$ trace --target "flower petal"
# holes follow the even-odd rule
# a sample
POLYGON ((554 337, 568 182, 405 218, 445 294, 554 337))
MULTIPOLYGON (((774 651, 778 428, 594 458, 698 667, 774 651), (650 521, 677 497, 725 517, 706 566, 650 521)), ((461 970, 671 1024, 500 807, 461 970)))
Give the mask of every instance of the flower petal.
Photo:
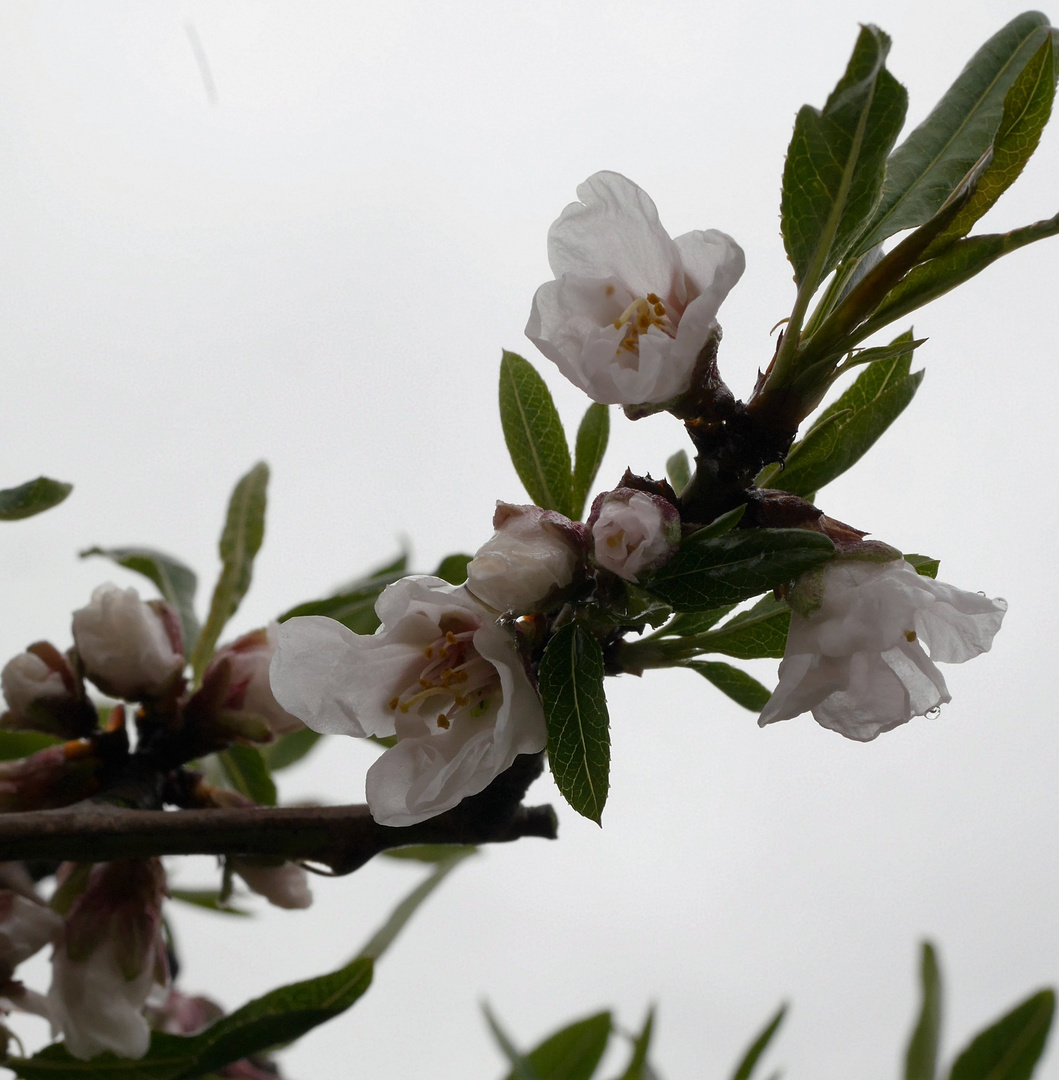
POLYGON ((569 274, 594 278, 619 277, 637 297, 652 292, 682 307, 686 299, 683 268, 677 246, 660 223, 654 201, 637 185, 620 173, 605 171, 592 175, 576 189, 580 202, 569 204, 548 232, 549 261, 556 278, 569 274))

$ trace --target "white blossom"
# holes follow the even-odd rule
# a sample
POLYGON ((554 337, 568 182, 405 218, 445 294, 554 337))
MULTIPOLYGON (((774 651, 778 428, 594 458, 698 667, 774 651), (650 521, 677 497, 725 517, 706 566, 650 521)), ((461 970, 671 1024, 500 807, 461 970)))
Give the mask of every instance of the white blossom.
POLYGON ((718 308, 745 268, 744 252, 729 236, 716 230, 690 232, 673 239, 661 225, 654 203, 636 184, 616 172, 598 172, 576 189, 580 201, 567 206, 548 232, 549 263, 556 279, 541 285, 535 296, 525 333, 568 379, 598 402, 628 405, 661 404, 687 392, 698 355, 715 329, 718 308))
POLYGON ((634 489, 620 488, 600 495, 595 501, 589 519, 595 562, 623 579, 636 583, 642 575, 662 565, 678 547, 680 538, 679 512, 667 500, 634 489))
POLYGON ((528 612, 553 590, 569 585, 584 557, 583 528, 558 513, 530 505, 521 506, 498 502, 493 521, 494 535, 480 547, 468 566, 467 588, 479 600, 498 611, 528 612))
POLYGON ((41 902, 7 889, 1 889, 0 894, 0 979, 7 977, 23 962, 57 937, 62 928, 62 918, 41 902))
POLYGON ((170 686, 184 668, 185 660, 180 640, 179 622, 171 608, 162 602, 143 602, 134 588, 122 589, 108 582, 94 590, 90 604, 73 614, 73 638, 86 674, 103 692, 132 701, 161 692, 170 686))
POLYGON ((247 858, 231 857, 227 861, 231 870, 238 874, 253 892, 266 898, 272 905, 289 910, 308 908, 312 903, 312 894, 308 884, 308 876, 303 867, 290 862, 273 865, 247 858))
POLYGON ((397 736, 398 741, 368 769, 366 799, 376 822, 403 827, 436 816, 482 790, 520 755, 541 751, 547 742, 542 706, 509 633, 468 591, 432 577, 409 577, 392 584, 381 595, 375 607, 382 624, 374 636, 357 635, 332 619, 314 616, 291 619, 280 626, 278 648, 271 667, 272 689, 279 703, 316 731, 331 734, 397 736))
POLYGON ((820 724, 854 740, 866 741, 952 700, 936 662, 961 663, 989 649, 1005 614, 1007 602, 964 591, 918 574, 904 559, 881 562, 835 560, 808 578, 804 592, 812 598, 807 606, 794 602, 784 659, 779 666, 779 684, 758 720, 761 726, 810 711, 820 724))

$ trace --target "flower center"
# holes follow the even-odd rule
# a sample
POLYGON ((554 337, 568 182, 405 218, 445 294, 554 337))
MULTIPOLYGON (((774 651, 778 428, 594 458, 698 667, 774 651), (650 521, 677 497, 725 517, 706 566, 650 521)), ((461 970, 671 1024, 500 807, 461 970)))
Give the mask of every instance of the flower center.
POLYGON ((613 323, 616 329, 625 328, 625 334, 617 349, 618 354, 624 351, 638 355, 640 335, 647 332, 653 325, 673 339, 676 335, 676 326, 668 315, 664 304, 658 295, 650 292, 646 297, 634 300, 613 323))
POLYGON ((495 667, 479 655, 473 645, 473 636, 477 626, 464 629, 449 629, 424 648, 423 655, 425 662, 416 679, 388 703, 392 711, 407 714, 413 710, 420 715, 436 712, 434 721, 437 730, 448 730, 459 712, 464 711, 472 717, 479 717, 487 710, 494 695, 500 693, 499 676, 495 667))

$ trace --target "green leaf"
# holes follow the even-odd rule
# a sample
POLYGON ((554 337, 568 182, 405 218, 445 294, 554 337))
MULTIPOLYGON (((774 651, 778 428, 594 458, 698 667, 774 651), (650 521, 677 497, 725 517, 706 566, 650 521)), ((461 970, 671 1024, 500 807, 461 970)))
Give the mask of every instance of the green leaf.
POLYGON ((42 476, 13 488, 0 490, 0 521, 12 521, 27 518, 48 510, 62 502, 72 492, 72 485, 42 476))
POLYGON ((1055 993, 1051 990, 1043 990, 1033 995, 995 1023, 975 1037, 968 1047, 958 1056, 952 1067, 949 1080, 1029 1080, 1043 1051, 1055 1009, 1055 993))
POLYGON ((940 560, 931 558, 932 557, 916 554, 906 554, 904 558, 920 575, 935 579, 940 567, 940 560))
POLYGON ((53 1044, 30 1059, 10 1058, 3 1063, 25 1080, 82 1080, 86 1077, 97 1077, 101 1080, 197 1080, 241 1059, 279 1044, 288 1043, 349 1008, 367 990, 372 978, 372 960, 358 958, 333 973, 281 987, 253 1001, 194 1036, 176 1036, 154 1031, 147 1055, 139 1060, 121 1059, 108 1052, 84 1062, 72 1057, 62 1044, 53 1044))
POLYGON ((434 870, 397 905, 385 923, 367 942, 357 955, 356 960, 378 960, 389 947, 419 907, 457 866, 477 851, 474 847, 463 845, 452 845, 448 859, 438 862, 434 870))
POLYGON ((810 496, 856 463, 896 419, 912 399, 923 377, 923 370, 910 375, 912 355, 915 344, 910 331, 894 341, 893 346, 903 345, 904 349, 889 358, 879 359, 869 363, 853 384, 831 405, 823 411, 804 437, 792 447, 783 470, 770 477, 769 486, 804 496, 810 496))
POLYGON ((696 636, 704 633, 712 628, 737 605, 727 604, 701 612, 677 614, 655 634, 649 636, 653 638, 662 637, 673 637, 696 636))
MULTIPOLYGON (((525 1057, 529 1075, 536 1080, 590 1080, 602 1058, 612 1031, 612 1021, 610 1012, 601 1012, 562 1028, 541 1043, 525 1057)), ((505 1080, 521 1080, 527 1074, 515 1067, 505 1080)))
POLYGON ((1003 192, 1015 181, 1038 146, 1043 129, 1051 114, 1055 90, 1054 34, 1048 31, 1044 36, 1037 51, 1019 73, 1005 96, 1002 116, 993 143, 991 161, 978 180, 974 192, 952 222, 934 243, 933 250, 940 250, 950 240, 964 236, 977 221, 992 207, 1003 192))
POLYGON ((268 466, 260 461, 237 484, 230 499, 226 521, 219 544, 222 569, 214 591, 208 615, 191 656, 191 662, 196 681, 200 678, 212 655, 223 628, 237 609, 251 582, 253 561, 263 541, 266 503, 266 491, 269 474, 268 466))
POLYGON ((277 791, 264 758, 257 747, 236 743, 216 755, 234 789, 261 805, 272 806, 276 805, 277 791))
POLYGON ((648 1062, 648 1056, 653 1033, 654 1011, 653 1006, 649 1010, 640 1034, 633 1040, 632 1053, 628 1066, 617 1080, 658 1080, 657 1075, 648 1062))
POLYGON ((783 1004, 755 1039, 744 1055, 732 1076, 732 1080, 749 1080, 757 1064, 780 1025, 785 1016, 787 1005, 783 1004))
POLYGON ((807 105, 799 110, 784 169, 781 208, 781 228, 788 257, 794 267, 796 283, 810 292, 842 258, 874 209, 882 186, 886 158, 903 124, 908 94, 884 67, 890 39, 874 26, 864 26, 861 31, 847 70, 821 111, 807 105))
POLYGON ((548 731, 548 754, 552 772, 561 794, 577 812, 600 824, 608 790, 610 753, 609 720, 603 686, 604 666, 602 650, 598 642, 588 631, 575 623, 559 629, 546 646, 539 668, 538 678, 548 731))
POLYGON ((0 761, 9 761, 22 759, 48 747, 62 743, 63 739, 43 732, 0 729, 0 761))
POLYGON ((217 889, 190 889, 168 888, 168 898, 204 909, 224 914, 249 917, 251 913, 221 900, 221 892, 217 889))
POLYGON ((194 599, 197 586, 196 574, 176 558, 148 548, 135 547, 113 548, 106 549, 96 546, 80 552, 81 559, 96 555, 106 557, 118 565, 142 575, 152 582, 158 589, 163 599, 175 609, 179 616, 182 626, 185 652, 190 653, 194 648, 199 632, 199 626, 194 607, 194 599))
POLYGON ((580 520, 584 515, 586 501, 601 464, 608 443, 610 426, 608 406, 594 402, 588 408, 579 426, 575 444, 575 460, 571 485, 572 491, 570 505, 572 519, 580 520))
POLYGON ((691 479, 691 472, 689 460, 686 451, 682 449, 667 458, 666 469, 671 485, 678 496, 684 491, 691 479))
POLYGON ((317 744, 321 734, 308 728, 302 728, 258 748, 268 770, 273 773, 290 766, 303 759, 317 744))
POLYGON ((771 594, 763 597, 748 611, 742 612, 718 628, 702 635, 697 642, 703 652, 720 653, 739 659, 780 658, 784 655, 790 619, 790 610, 786 604, 777 600, 771 594))
POLYGON ((544 381, 529 362, 513 352, 504 351, 501 363, 499 399, 502 428, 515 470, 534 503, 542 508, 556 510, 572 518, 572 488, 570 455, 564 431, 550 393, 544 381))
POLYGON ((739 705, 755 713, 760 713, 771 696, 771 692, 759 682, 747 673, 726 663, 720 662, 693 660, 687 662, 686 666, 696 671, 739 705))
POLYGON ((335 619, 357 634, 372 634, 380 624, 375 612, 375 604, 385 587, 405 576, 407 569, 407 555, 401 555, 398 559, 362 578, 348 584, 332 595, 323 599, 300 604, 279 615, 278 621, 283 622, 291 618, 310 615, 322 615, 335 619))
POLYGON ((462 553, 456 553, 445 557, 434 572, 434 576, 439 577, 450 584, 455 585, 463 585, 467 579, 467 566, 474 556, 462 553))
POLYGON ((915 267, 891 290, 872 316, 857 332, 858 339, 863 339, 892 322, 923 306, 978 274, 1002 256, 1029 244, 1059 234, 1059 213, 1054 217, 1002 234, 980 234, 955 241, 938 255, 915 267))
POLYGON ((498 1045, 512 1067, 508 1080, 541 1080, 530 1065, 527 1058, 521 1054, 508 1034, 503 1028, 487 1003, 483 1001, 482 1006, 483 1013, 492 1034, 498 1045))
POLYGON ((805 571, 830 559, 835 551, 831 542, 824 534, 800 529, 768 529, 756 528, 730 532, 704 541, 682 545, 674 557, 655 574, 648 587, 677 611, 705 611, 724 604, 743 601, 795 578, 805 571))
POLYGON ((929 942, 923 942, 920 969, 920 977, 922 998, 920 1012, 906 1050, 904 1080, 935 1080, 942 1015, 942 986, 935 951, 929 942))
POLYGON ((742 520, 746 510, 746 504, 742 504, 720 515, 708 524, 685 538, 683 544, 692 544, 728 533, 742 520))
POLYGON ((1002 118, 1005 98, 1010 88, 1039 48, 1047 32, 1048 18, 1037 12, 1026 12, 1010 22, 980 48, 930 114, 893 153, 887 163, 882 195, 871 221, 856 244, 855 253, 860 255, 899 231, 920 226, 930 219, 961 183, 968 172, 990 147, 1002 118))

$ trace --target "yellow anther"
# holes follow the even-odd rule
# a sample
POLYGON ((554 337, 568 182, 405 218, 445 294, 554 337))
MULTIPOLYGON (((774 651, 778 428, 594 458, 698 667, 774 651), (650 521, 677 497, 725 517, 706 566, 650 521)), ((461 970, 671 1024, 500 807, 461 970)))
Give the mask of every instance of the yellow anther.
POLYGON ((424 653, 425 658, 429 659, 433 659, 433 647, 429 646, 425 648, 424 653))
POLYGON ((446 632, 446 639, 449 644, 456 644, 456 638, 453 632, 451 630, 446 632))
POLYGON ((905 631, 905 637, 908 642, 914 642, 917 637, 915 630, 905 631))
POLYGON ((648 294, 646 298, 649 303, 653 305, 661 303, 660 297, 652 292, 648 294))
POLYGON ((392 711, 396 711, 399 703, 399 698, 394 696, 389 703, 389 709, 392 711))
POLYGON ((445 714, 440 714, 437 718, 437 724, 439 728, 447 730, 450 726, 450 722, 445 714))
POLYGON ((660 317, 666 315, 666 310, 664 305, 660 302, 654 305, 654 311, 655 315, 660 317))
POLYGON ((608 547, 613 548, 620 546, 624 539, 624 530, 620 530, 616 533, 611 535, 606 538, 606 543, 608 547))
POLYGON ((424 689, 431 689, 435 684, 431 681, 424 678, 420 677, 418 681, 419 685, 424 689))
POLYGON ((607 284, 605 288, 605 296, 609 297, 614 295, 616 290, 614 284, 607 284))

